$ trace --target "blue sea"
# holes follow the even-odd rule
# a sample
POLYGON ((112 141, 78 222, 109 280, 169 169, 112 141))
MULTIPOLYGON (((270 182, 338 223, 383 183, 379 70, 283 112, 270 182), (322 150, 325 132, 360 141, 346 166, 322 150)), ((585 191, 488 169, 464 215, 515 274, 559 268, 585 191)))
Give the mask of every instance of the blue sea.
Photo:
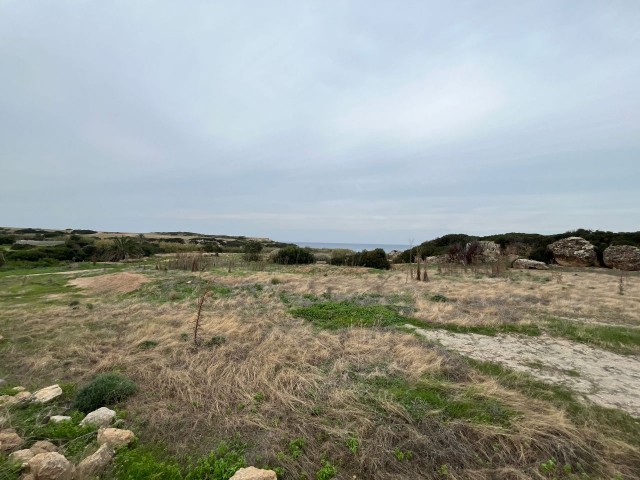
POLYGON ((381 248, 387 252, 394 250, 402 251, 409 248, 409 244, 372 244, 350 243, 334 243, 312 242, 300 242, 296 241, 294 242, 290 242, 302 247, 319 248, 326 249, 347 249, 355 251, 368 250, 373 250, 377 248, 381 248))

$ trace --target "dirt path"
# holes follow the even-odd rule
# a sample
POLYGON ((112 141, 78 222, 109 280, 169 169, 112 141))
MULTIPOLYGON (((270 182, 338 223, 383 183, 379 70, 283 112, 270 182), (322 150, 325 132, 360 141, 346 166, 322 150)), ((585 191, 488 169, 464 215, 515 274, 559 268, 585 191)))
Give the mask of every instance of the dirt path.
POLYGON ((509 335, 488 336, 473 334, 459 334, 441 330, 428 330, 416 328, 415 332, 431 340, 437 341, 447 348, 457 351, 476 360, 499 362, 515 370, 529 373, 540 379, 551 383, 564 385, 581 394, 595 403, 606 407, 619 408, 636 417, 640 417, 640 358, 633 356, 623 356, 566 340, 546 336, 538 337, 528 337, 509 335))

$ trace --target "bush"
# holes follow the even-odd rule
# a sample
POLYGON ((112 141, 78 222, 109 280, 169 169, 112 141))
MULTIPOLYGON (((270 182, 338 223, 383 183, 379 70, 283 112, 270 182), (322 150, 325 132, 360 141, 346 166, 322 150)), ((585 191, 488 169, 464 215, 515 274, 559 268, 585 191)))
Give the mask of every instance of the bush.
POLYGON ((253 240, 246 243, 243 247, 244 256, 243 257, 245 261, 256 261, 260 260, 260 254, 264 246, 259 242, 253 240))
POLYGON ((244 446, 235 444, 229 445, 225 443, 221 443, 215 451, 213 451, 207 456, 200 458, 196 464, 189 469, 188 473, 184 476, 185 480, 199 480, 203 479, 214 480, 226 480, 233 476, 238 469, 245 467, 245 459, 243 454, 244 446))
POLYGON ((80 390, 75 401, 75 407, 82 412, 87 413, 104 406, 112 405, 125 399, 136 392, 136 387, 132 380, 115 373, 107 373, 96 376, 92 382, 80 390))
POLYGON ((295 245, 291 245, 278 250, 273 257, 273 262, 275 263, 288 265, 293 264, 309 264, 315 262, 315 257, 309 248, 302 248, 295 245))
POLYGON ((371 251, 364 250, 361 252, 354 253, 347 250, 337 250, 332 253, 331 264, 335 265, 358 266, 381 269, 390 269, 391 265, 388 260, 386 252, 383 249, 379 248, 371 251))
POLYGON ((125 449, 120 450, 115 458, 114 473, 114 479, 121 480, 151 479, 158 480, 182 480, 182 475, 180 466, 176 460, 170 457, 164 452, 142 447, 129 450, 125 449))

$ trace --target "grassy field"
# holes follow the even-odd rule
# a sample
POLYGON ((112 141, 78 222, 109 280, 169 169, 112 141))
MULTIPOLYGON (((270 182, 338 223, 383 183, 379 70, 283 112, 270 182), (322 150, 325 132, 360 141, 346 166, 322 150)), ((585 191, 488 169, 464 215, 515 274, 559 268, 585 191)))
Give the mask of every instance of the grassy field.
MULTIPOLYGON (((33 389, 55 383, 64 383, 67 396, 102 372, 117 372, 135 381, 137 393, 117 407, 123 422, 140 437, 136 446, 119 452, 114 466, 104 478, 151 478, 151 472, 162 472, 160 478, 193 478, 207 462, 275 467, 281 478, 300 479, 517 478, 634 479, 640 471, 640 425, 635 405, 598 392, 587 395, 573 384, 598 381, 587 364, 552 365, 544 355, 515 364, 484 360, 417 332, 437 332, 441 339, 493 338, 497 344, 555 342, 571 360, 572 352, 598 352, 636 367, 640 350, 640 276, 628 275, 621 293, 618 276, 603 269, 508 272, 495 276, 479 271, 431 272, 429 283, 409 280, 405 266, 386 271, 323 265, 289 266, 218 261, 200 272, 154 269, 153 263, 120 265, 103 269, 51 270, 0 273, 0 375, 9 386, 20 385, 33 389), (197 347, 192 340, 197 301, 206 292, 197 347)), ((31 439, 54 438, 59 433, 36 429, 22 410, 10 410, 13 425, 31 439)), ((90 433, 82 433, 87 440, 71 450, 75 456, 96 447, 90 433)), ((59 402, 56 413, 73 409, 70 403, 59 402)), ((640 380, 627 388, 640 392, 640 380)))

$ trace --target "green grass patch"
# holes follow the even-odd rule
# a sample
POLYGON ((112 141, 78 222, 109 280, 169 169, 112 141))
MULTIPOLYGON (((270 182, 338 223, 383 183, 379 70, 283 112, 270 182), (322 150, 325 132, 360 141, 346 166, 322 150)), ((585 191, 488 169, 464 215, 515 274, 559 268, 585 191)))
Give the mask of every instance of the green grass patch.
MULTIPOLYGON (((201 281, 198 277, 190 275, 174 275, 157 281, 146 283, 137 290, 125 295, 136 298, 141 298, 154 303, 180 302, 196 298, 203 293, 206 286, 205 282, 201 281)), ((215 284, 209 284, 208 288, 213 296, 219 298, 231 296, 233 294, 233 290, 223 285, 215 284)))
POLYGON ((472 333, 489 336, 494 336, 498 334, 521 334, 529 336, 538 336, 542 333, 540 328, 534 324, 503 323, 496 325, 474 325, 464 326, 451 323, 429 322, 423 322, 419 324, 422 328, 437 329, 441 329, 456 333, 461 333, 465 334, 472 333))
POLYGON ((98 408, 115 404, 124 400, 128 397, 136 392, 136 386, 133 381, 123 376, 116 373, 105 373, 95 377, 92 382, 84 387, 79 391, 75 401, 75 408, 83 412, 88 413, 98 408))
POLYGON ((0 279, 0 304, 9 306, 13 305, 28 304, 32 306, 39 303, 46 304, 65 304, 69 305, 69 301, 76 301, 81 295, 80 290, 76 287, 67 284, 69 278, 63 275, 45 275, 41 276, 4 277, 0 279), (46 298, 50 295, 61 295, 65 295, 66 298, 56 299, 46 298))
POLYGON ((587 324, 569 320, 552 317, 548 319, 545 328, 552 335, 562 337, 576 342, 588 344, 609 350, 617 353, 630 354, 640 353, 640 328, 636 328, 623 326, 609 325, 587 324))
POLYGON ((394 325, 401 325, 411 321, 392 307, 384 305, 357 305, 349 301, 335 302, 320 302, 304 307, 293 308, 289 311, 293 316, 306 319, 320 328, 333 330, 350 327, 384 327, 394 325))

